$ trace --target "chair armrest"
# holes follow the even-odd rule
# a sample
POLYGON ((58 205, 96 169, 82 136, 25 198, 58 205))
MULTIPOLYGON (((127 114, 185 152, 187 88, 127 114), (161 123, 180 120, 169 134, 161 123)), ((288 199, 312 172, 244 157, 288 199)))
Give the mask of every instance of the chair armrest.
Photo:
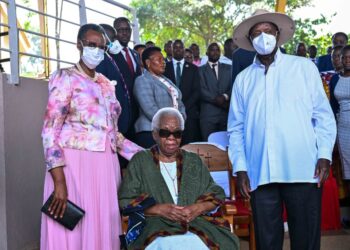
POLYGON ((226 215, 233 215, 237 214, 237 209, 235 205, 231 203, 226 203, 222 205, 221 206, 222 210, 225 216, 226 215))

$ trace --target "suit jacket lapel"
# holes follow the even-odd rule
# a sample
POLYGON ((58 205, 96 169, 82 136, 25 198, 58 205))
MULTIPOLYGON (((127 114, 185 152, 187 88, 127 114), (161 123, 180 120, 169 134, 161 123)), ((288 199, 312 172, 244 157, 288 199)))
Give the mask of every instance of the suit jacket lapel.
POLYGON ((170 95, 170 94, 167 87, 156 77, 152 76, 148 71, 146 74, 145 72, 145 76, 149 79, 155 82, 157 85, 166 90, 169 95, 170 95))
POLYGON ((170 80, 176 85, 176 81, 174 69, 173 61, 170 61, 168 65, 169 65, 168 71, 170 80))
MULTIPOLYGON (((207 63, 205 67, 204 73, 205 75, 206 80, 207 78, 207 83, 209 90, 214 91, 212 92, 217 93, 219 90, 219 83, 218 79, 214 76, 214 74, 213 70, 208 63, 207 63)), ((220 77, 220 73, 219 71, 219 75, 220 77)))
POLYGON ((190 72, 189 71, 189 63, 185 61, 183 67, 181 77, 180 87, 181 89, 186 88, 186 83, 185 83, 188 78, 189 80, 189 76, 188 76, 190 72))
POLYGON ((135 73, 136 75, 140 75, 141 74, 140 61, 139 57, 136 51, 132 50, 131 49, 132 53, 131 53, 136 64, 136 68, 135 73))
POLYGON ((219 84, 222 77, 222 66, 219 62, 218 65, 218 82, 219 84))

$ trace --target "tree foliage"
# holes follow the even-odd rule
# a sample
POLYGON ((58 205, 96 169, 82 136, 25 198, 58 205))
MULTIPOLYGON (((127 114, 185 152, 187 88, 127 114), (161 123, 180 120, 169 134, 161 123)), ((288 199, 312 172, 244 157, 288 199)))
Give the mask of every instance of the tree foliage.
MULTIPOLYGON (((257 8, 261 8, 273 10, 276 0, 165 0, 132 0, 131 5, 137 9, 137 14, 140 24, 141 39, 145 42, 152 39, 158 46, 162 46, 167 40, 180 39, 184 40, 186 47, 195 42, 200 45, 202 52, 206 48, 208 44, 215 41, 222 44, 227 38, 232 37, 234 28, 238 23, 249 15, 257 8)), ((327 24, 328 20, 324 15, 314 21, 309 19, 303 20, 300 19, 296 20, 297 30, 293 40, 286 44, 286 48, 289 53, 293 52, 296 44, 300 41, 306 42, 308 44, 319 44, 324 51, 330 42, 329 36, 317 37, 314 25, 327 24)), ((312 0, 287 0, 286 12, 291 16, 296 9, 311 4, 312 0)))
MULTIPOLYGON (((304 19, 299 19, 301 18, 295 20, 296 26, 296 31, 292 39, 286 44, 283 46, 286 48, 287 52, 293 54, 298 43, 303 41, 307 46, 314 45, 318 48, 318 55, 326 54, 327 47, 331 45, 331 38, 332 34, 329 33, 319 37, 315 29, 315 26, 326 24, 330 24, 330 19, 321 14, 321 17, 313 20, 309 19, 310 18, 304 19)), ((334 14, 330 17, 332 17, 336 14, 334 14)))

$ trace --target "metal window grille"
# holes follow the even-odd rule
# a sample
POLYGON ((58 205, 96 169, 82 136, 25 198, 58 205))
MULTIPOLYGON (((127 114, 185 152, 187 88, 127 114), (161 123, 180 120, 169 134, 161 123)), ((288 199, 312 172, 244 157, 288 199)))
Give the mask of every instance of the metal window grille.
MULTIPOLYGON (((38 0, 38 6, 41 2, 41 8, 38 10, 16 3, 16 0, 0 0, 0 4, 5 3, 7 7, 7 14, 8 18, 7 23, 0 22, 0 26, 8 28, 8 32, 1 32, 0 36, 8 36, 9 44, 9 48, 0 47, 0 51, 4 51, 10 53, 10 58, 0 58, 0 65, 4 62, 10 61, 10 73, 8 81, 11 84, 19 84, 20 78, 20 56, 26 56, 34 58, 39 58, 44 60, 45 76, 46 78, 50 73, 50 62, 56 62, 59 68, 60 63, 67 64, 74 64, 75 62, 68 60, 64 60, 59 57, 57 52, 56 57, 50 56, 49 49, 49 39, 56 42, 57 51, 59 51, 59 45, 62 44, 75 45, 76 34, 73 35, 74 39, 64 39, 59 36, 62 34, 48 35, 47 26, 47 19, 57 20, 61 24, 63 23, 71 25, 78 28, 81 25, 85 24, 89 21, 87 13, 95 13, 110 18, 112 22, 115 17, 95 8, 88 6, 89 1, 83 0, 62 0, 60 12, 58 14, 58 6, 56 6, 56 15, 54 15, 47 13, 47 0, 38 0), (19 44, 20 34, 26 34, 41 37, 41 50, 45 52, 40 55, 33 53, 19 51, 19 44), (24 10, 37 14, 41 20, 40 25, 43 25, 39 32, 20 27, 18 24, 17 16, 17 12, 24 10), (69 20, 66 18, 62 18, 63 3, 74 5, 79 9, 78 13, 72 13, 72 15, 79 15, 79 23, 69 20)), ((93 0, 94 4, 102 3, 117 7, 127 11, 132 15, 133 37, 133 43, 139 43, 139 35, 138 22, 135 9, 113 0, 93 0)), ((53 1, 48 0, 52 5, 53 1)), ((71 31, 63 31, 67 33, 71 31)))

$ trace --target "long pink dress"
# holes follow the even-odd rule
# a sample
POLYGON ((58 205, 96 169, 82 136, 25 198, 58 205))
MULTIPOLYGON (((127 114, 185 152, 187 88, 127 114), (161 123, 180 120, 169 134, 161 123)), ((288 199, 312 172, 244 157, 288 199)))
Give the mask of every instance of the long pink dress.
MULTIPOLYGON (((43 213, 41 227, 41 250, 120 250, 119 236, 122 232, 117 192, 120 182, 120 168, 116 151, 129 160, 134 153, 142 149, 126 139, 118 132, 117 123, 121 108, 115 96, 113 83, 99 73, 96 81, 91 81, 73 67, 55 73, 49 81, 49 97, 42 134, 47 168, 62 166, 65 175, 68 195, 68 199, 86 211, 85 215, 72 232, 53 220, 43 213)), ((51 174, 48 170, 45 175, 44 194, 44 203, 55 189, 51 174)))
MULTIPOLYGON (((120 214, 119 213, 117 192, 120 182, 120 171, 118 159, 115 153, 111 151, 110 145, 106 145, 106 152, 95 152, 65 148, 64 152, 66 163, 64 170, 68 192, 68 199, 85 210, 85 215, 73 231, 67 229, 45 215, 42 216, 41 239, 41 250, 113 250, 120 249, 119 235, 121 234, 120 214)), ((52 177, 48 171, 45 178, 44 195, 44 201, 46 201, 53 191, 54 187, 52 177)))

